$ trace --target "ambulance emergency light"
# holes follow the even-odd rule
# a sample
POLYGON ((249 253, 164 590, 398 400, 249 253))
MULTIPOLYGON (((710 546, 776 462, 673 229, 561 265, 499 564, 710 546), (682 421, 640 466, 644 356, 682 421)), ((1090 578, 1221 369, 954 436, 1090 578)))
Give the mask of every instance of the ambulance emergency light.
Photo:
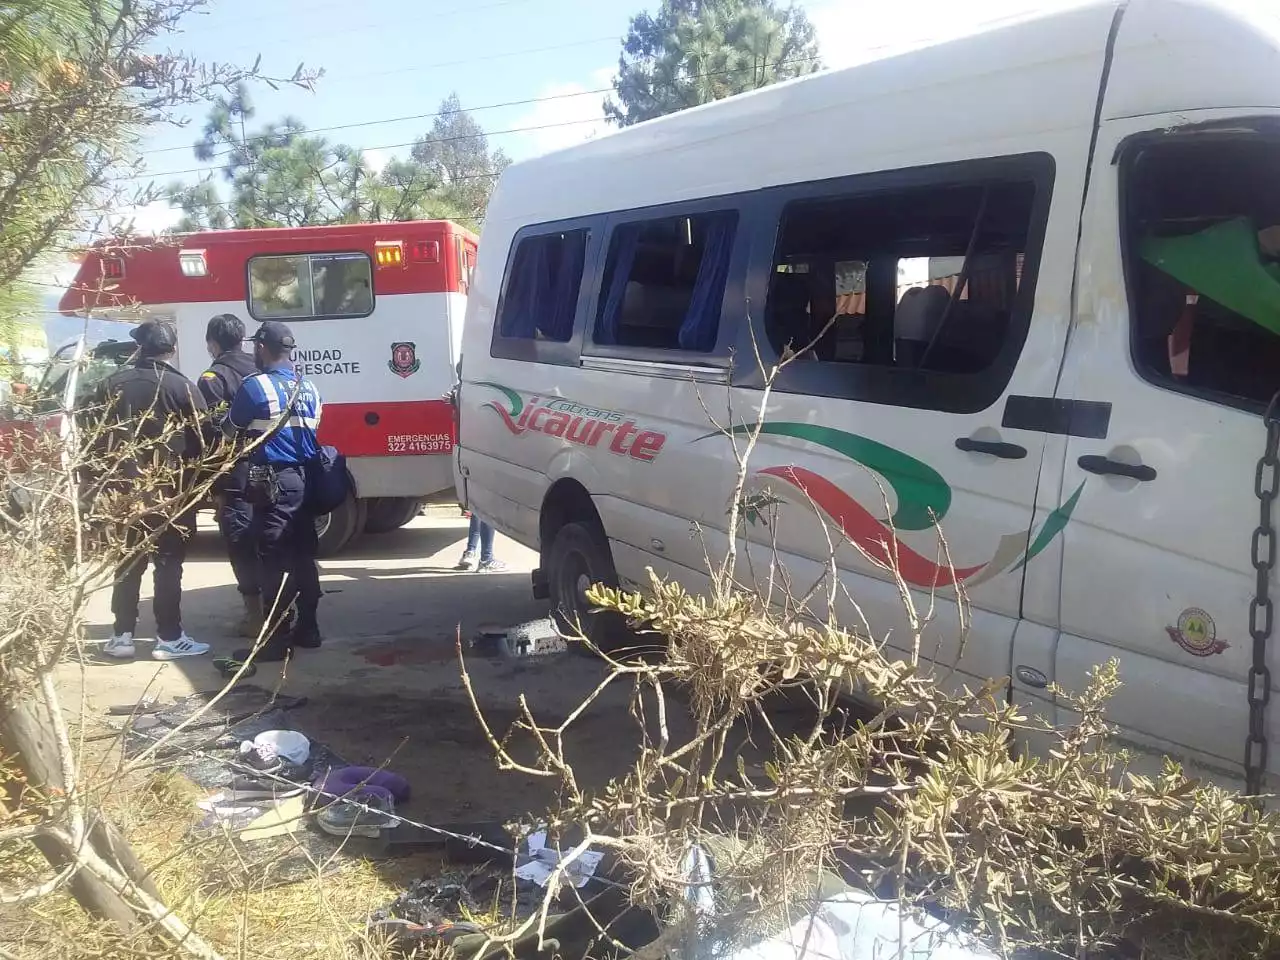
POLYGON ((207 276, 207 267, 204 248, 194 250, 182 250, 179 254, 179 261, 183 277, 197 278, 207 276))

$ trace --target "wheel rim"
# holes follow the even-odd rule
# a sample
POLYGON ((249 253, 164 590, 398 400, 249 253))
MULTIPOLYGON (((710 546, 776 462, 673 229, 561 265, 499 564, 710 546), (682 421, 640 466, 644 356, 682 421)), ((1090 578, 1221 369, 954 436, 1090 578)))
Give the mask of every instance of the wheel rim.
POLYGON ((565 558, 560 574, 557 593, 561 610, 572 627, 580 623, 584 631, 588 630, 590 605, 586 598, 586 592, 594 582, 586 559, 582 554, 574 552, 565 558))

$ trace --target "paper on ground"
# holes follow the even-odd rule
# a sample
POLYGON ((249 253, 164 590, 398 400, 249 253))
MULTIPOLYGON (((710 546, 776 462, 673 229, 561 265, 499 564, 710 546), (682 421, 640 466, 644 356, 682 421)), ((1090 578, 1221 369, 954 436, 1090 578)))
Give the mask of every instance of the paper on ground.
MULTIPOLYGON (((536 883, 543 887, 547 886, 561 858, 561 853, 546 846, 546 831, 536 831, 527 838, 530 860, 516 867, 515 877, 536 883)), ((563 871, 562 877, 578 888, 585 886, 591 879, 603 858, 603 853, 588 850, 575 858, 563 871)))

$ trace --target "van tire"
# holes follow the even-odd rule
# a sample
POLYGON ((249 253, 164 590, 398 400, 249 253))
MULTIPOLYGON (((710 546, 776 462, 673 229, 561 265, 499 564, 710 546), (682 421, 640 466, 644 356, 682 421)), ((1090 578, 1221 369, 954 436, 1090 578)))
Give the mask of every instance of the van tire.
MULTIPOLYGON (((561 633, 570 638, 578 636, 580 629, 597 649, 606 654, 612 654, 628 644, 629 632, 624 618, 616 612, 592 612, 585 596, 586 587, 597 583, 616 588, 619 580, 606 541, 601 531, 584 523, 573 522, 560 527, 554 537, 548 556, 546 571, 554 622, 561 633)), ((590 656, 595 654, 586 644, 578 643, 572 647, 581 654, 590 656)))
POLYGON ((366 522, 363 528, 365 533, 374 534, 387 533, 405 526, 417 516, 421 509, 421 501, 415 498, 373 498, 369 503, 366 522))
POLYGON ((336 555, 358 537, 364 530, 368 515, 368 501, 349 496, 339 507, 325 516, 316 518, 316 524, 319 542, 318 547, 318 556, 322 558, 336 555))

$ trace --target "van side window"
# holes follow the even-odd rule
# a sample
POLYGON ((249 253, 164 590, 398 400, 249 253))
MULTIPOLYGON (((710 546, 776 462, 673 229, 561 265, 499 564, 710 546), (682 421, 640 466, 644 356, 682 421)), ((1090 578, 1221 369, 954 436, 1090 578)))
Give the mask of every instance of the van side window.
POLYGON ((1021 267, 1031 225, 1035 191, 1033 182, 995 182, 931 186, 795 202, 785 207, 765 309, 765 329, 774 351, 795 350, 801 361, 884 366, 908 370, 960 374, 979 374, 994 363, 1005 344, 1020 284, 1021 267))
POLYGON ((601 345, 706 352, 715 348, 738 216, 735 210, 619 224, 611 236, 595 325, 594 342, 601 345))
POLYGON ((584 266, 588 231, 582 229, 527 237, 521 240, 515 252, 498 318, 499 335, 506 338, 567 342, 572 336, 584 266))
POLYGON ((1265 405, 1280 388, 1280 182, 1280 142, 1256 139, 1200 137, 1181 138, 1143 147, 1129 157, 1124 168, 1126 262, 1130 289, 1132 354, 1137 371, 1153 383, 1232 406, 1255 408, 1265 405))

